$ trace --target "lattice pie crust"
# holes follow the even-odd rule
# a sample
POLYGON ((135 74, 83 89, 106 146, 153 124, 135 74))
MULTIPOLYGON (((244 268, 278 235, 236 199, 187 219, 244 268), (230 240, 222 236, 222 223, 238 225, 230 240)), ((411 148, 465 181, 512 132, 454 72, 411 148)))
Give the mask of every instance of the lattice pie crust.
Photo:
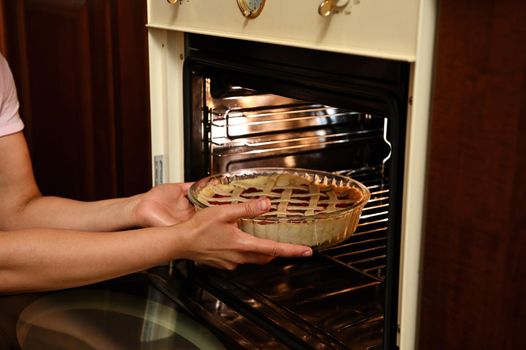
POLYGON ((286 173, 282 174, 262 175, 251 178, 237 179, 227 184, 217 184, 209 183, 198 193, 197 197, 200 202, 209 206, 243 202, 263 196, 268 197, 271 202, 271 210, 256 219, 241 219, 239 225, 242 230, 257 237, 283 242, 306 245, 315 247, 331 245, 340 242, 353 233, 356 228, 363 205, 356 208, 356 203, 362 201, 364 194, 358 189, 352 186, 340 185, 329 183, 322 183, 300 176, 286 173), (355 206, 349 210, 341 209, 355 206), (324 215, 332 212, 334 215, 324 215))

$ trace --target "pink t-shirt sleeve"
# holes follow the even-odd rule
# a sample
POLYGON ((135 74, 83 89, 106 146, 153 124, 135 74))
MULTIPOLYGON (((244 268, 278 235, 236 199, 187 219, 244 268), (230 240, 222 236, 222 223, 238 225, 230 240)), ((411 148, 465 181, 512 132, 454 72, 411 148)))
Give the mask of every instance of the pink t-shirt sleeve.
POLYGON ((0 54, 0 137, 14 133, 23 130, 24 125, 18 113, 19 105, 14 80, 6 59, 0 54))

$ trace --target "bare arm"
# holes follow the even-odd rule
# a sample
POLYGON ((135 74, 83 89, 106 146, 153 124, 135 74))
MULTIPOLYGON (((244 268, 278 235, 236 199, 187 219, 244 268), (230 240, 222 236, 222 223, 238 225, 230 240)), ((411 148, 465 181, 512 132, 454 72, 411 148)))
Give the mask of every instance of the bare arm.
POLYGON ((219 268, 232 269, 243 263, 264 264, 277 256, 291 257, 310 256, 313 251, 307 247, 276 242, 256 238, 239 230, 234 224, 240 217, 252 217, 267 211, 270 207, 269 199, 263 198, 247 203, 219 206, 199 211, 189 220, 178 225, 110 233, 84 232, 56 229, 35 229, 16 231, 0 232, 0 292, 8 292, 59 289, 87 284, 139 271, 178 258, 185 258, 219 268))
POLYGON ((147 193, 125 198, 120 198, 89 202, 77 201, 69 199, 41 195, 34 179, 29 153, 23 134, 20 132, 0 138, 0 230, 39 227, 48 227, 82 230, 103 231, 111 231, 139 226, 143 227, 174 224, 189 219, 193 214, 193 209, 184 197, 186 190, 190 184, 168 184, 153 189, 147 193))
POLYGON ((146 269, 177 258, 184 258, 221 268, 231 269, 242 263, 264 264, 276 256, 303 256, 312 254, 311 248, 258 239, 239 230, 234 223, 241 217, 251 217, 261 214, 271 207, 267 198, 242 204, 220 206, 203 210, 195 214, 182 195, 188 185, 155 188, 145 194, 129 198, 87 203, 52 197, 42 197, 34 181, 29 154, 22 134, 18 133, 0 138, 0 292, 12 292, 59 289, 78 286, 108 279, 146 269), (138 225, 143 226, 172 225, 135 230, 115 232, 94 232, 138 225))

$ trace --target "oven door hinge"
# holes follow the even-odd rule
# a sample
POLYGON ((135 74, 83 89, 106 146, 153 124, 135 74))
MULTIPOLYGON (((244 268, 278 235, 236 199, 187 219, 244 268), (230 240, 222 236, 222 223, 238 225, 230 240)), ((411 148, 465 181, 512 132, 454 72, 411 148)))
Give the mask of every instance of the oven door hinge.
POLYGON ((156 186, 164 183, 165 181, 165 156, 163 155, 155 155, 154 158, 154 186, 156 186))

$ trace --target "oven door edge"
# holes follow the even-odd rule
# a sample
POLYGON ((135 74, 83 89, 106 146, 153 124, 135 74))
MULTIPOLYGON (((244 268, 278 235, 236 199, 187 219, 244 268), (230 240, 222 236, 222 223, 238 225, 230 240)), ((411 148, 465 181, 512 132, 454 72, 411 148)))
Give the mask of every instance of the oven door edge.
POLYGON ((402 226, 399 294, 398 323, 400 331, 397 343, 401 349, 416 349, 418 342, 418 316, 422 242, 423 232, 425 185, 427 162, 428 129, 430 118, 431 95, 433 76, 433 69, 435 34, 435 30, 437 18, 437 1, 422 1, 420 8, 416 62, 411 65, 411 70, 406 141, 406 165, 404 183, 404 200, 402 208, 402 226))
POLYGON ((183 70, 185 41, 183 32, 160 30, 149 27, 148 32, 150 95, 152 172, 153 185, 172 182, 184 182, 184 129, 183 96, 183 70))

